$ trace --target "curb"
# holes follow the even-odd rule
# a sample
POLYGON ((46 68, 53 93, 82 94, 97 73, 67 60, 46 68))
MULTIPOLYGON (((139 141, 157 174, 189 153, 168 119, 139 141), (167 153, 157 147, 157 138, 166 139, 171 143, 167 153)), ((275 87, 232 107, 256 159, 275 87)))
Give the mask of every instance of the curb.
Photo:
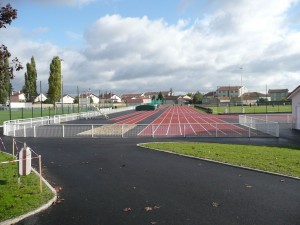
MULTIPOLYGON (((11 219, 9 219, 5 221, 0 222, 0 225, 9 225, 14 224, 26 218, 36 214, 44 210, 45 210, 51 206, 57 199, 57 193, 53 187, 49 184, 47 180, 44 179, 44 177, 42 177, 43 183, 51 190, 54 195, 55 196, 46 203, 40 207, 32 211, 19 216, 11 219)), ((37 175, 38 175, 38 172, 34 169, 32 167, 32 171, 37 175)))
MULTIPOLYGON (((224 162, 216 161, 211 159, 201 158, 193 156, 177 153, 165 150, 163 150, 152 148, 141 146, 139 145, 142 144, 148 144, 146 143, 141 143, 137 144, 138 147, 148 149, 171 154, 183 157, 194 159, 201 160, 214 163, 225 165, 237 168, 253 171, 262 173, 266 174, 279 176, 292 179, 299 180, 300 182, 300 177, 295 177, 278 173, 261 170, 243 166, 240 166, 224 162)), ((160 142, 150 142, 153 143, 162 143, 160 142)), ((164 143, 166 143, 165 141, 164 143)), ((170 141, 169 143, 171 143, 170 141)))

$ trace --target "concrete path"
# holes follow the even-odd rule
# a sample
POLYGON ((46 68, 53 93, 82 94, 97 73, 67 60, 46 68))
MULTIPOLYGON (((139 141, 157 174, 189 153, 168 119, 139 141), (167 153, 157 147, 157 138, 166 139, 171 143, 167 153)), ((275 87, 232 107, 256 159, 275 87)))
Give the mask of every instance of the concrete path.
MULTIPOLYGON (((300 225, 300 180, 246 170, 196 159, 192 159, 161 152, 139 148, 135 145, 140 142, 155 141, 173 141, 169 139, 68 139, 34 139, 28 138, 19 140, 24 141, 37 152, 42 155, 46 177, 53 186, 60 186, 63 190, 58 194, 63 201, 43 212, 17 223, 27 225, 85 225, 139 225, 143 224, 188 225, 300 225)), ((289 139, 237 139, 192 138, 181 140, 190 141, 215 142, 272 145, 294 145, 299 146, 297 141, 289 139)), ((10 138, 4 138, 6 142, 10 138)))

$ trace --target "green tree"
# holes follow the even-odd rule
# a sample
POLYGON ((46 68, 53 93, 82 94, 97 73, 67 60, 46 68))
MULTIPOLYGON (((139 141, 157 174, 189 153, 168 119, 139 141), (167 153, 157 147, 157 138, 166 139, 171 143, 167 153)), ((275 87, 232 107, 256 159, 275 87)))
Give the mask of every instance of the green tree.
POLYGON ((202 103, 203 95, 198 91, 194 94, 193 99, 193 104, 201 104, 202 103))
POLYGON ((257 102, 259 103, 263 103, 268 102, 268 99, 266 98, 259 98, 257 102))
POLYGON ((27 99, 27 101, 32 101, 37 95, 37 84, 36 86, 37 75, 36 66, 35 61, 33 56, 31 59, 31 62, 26 64, 27 72, 26 71, 24 76, 25 80, 25 84, 22 91, 25 95, 27 99))
MULTIPOLYGON (((13 80, 14 74, 13 75, 14 69, 18 71, 24 68, 22 66, 21 64, 17 58, 12 59, 12 67, 8 64, 4 63, 7 59, 11 57, 11 54, 8 49, 3 43, 0 47, 0 73, 8 73, 11 80, 12 78, 13 80)), ((13 8, 12 8, 10 4, 8 4, 5 6, 1 6, 1 2, 0 4, 0 29, 5 28, 6 28, 6 26, 11 24, 13 20, 17 19, 17 10, 13 8)), ((0 80, 0 82, 4 82, 6 81, 0 80)))
MULTIPOLYGON (((10 83, 10 79, 13 79, 14 75, 14 70, 18 71, 22 69, 23 68, 21 64, 17 58, 14 58, 11 63, 11 66, 8 59, 12 56, 8 49, 4 44, 1 44, 0 47, 0 103, 4 104, 6 103, 11 92, 12 91, 12 87, 10 83)), ((0 29, 5 28, 6 28, 6 26, 11 24, 13 20, 17 19, 17 10, 13 8, 12 8, 10 4, 5 5, 7 6, 2 6, 0 2, 0 29)))
POLYGON ((62 96, 61 95, 61 86, 62 82, 61 69, 61 59, 57 56, 54 56, 50 65, 50 75, 48 79, 48 83, 49 87, 48 89, 47 96, 49 100, 49 102, 53 104, 58 101, 59 101, 62 96))
POLYGON ((79 102, 79 97, 77 96, 75 96, 74 101, 75 104, 78 104, 79 102))
MULTIPOLYGON (((8 71, 7 70, 3 70, 1 71, 0 72, 0 78, 1 82, 0 83, 0 102, 1 104, 5 104, 7 102, 9 95, 10 91, 11 93, 10 75, 8 71)), ((0 66, 7 67, 9 67, 9 63, 8 58, 4 58, 6 59, 0 61, 0 66)), ((1 51, 0 53, 1 55, 1 51)))
POLYGON ((159 100, 163 101, 164 98, 161 91, 160 91, 158 95, 157 100, 159 100))

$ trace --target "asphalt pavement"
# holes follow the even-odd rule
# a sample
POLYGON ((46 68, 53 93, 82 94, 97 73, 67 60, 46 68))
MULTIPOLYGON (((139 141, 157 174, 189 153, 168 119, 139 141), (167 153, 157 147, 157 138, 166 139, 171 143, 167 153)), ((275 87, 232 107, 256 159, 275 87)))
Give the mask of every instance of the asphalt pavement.
MULTIPOLYGON (((55 187, 61 187, 59 194, 62 203, 54 205, 42 212, 21 221, 16 224, 29 225, 130 225, 155 224, 178 225, 300 225, 300 180, 248 170, 211 162, 141 148, 136 145, 141 142, 158 141, 193 141, 269 145, 300 146, 298 132, 286 138, 206 138, 172 139, 76 139, 19 138, 18 141, 24 141, 37 153, 42 155, 45 177, 55 187)), ((4 137, 4 142, 10 142, 10 138, 4 137)))

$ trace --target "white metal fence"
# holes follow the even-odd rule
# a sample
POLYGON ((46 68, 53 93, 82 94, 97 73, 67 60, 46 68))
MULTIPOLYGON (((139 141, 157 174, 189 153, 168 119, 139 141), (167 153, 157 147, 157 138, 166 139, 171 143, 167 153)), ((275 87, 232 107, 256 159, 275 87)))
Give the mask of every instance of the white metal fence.
POLYGON ((49 116, 33 118, 26 119, 22 119, 6 121, 3 124, 3 134, 7 136, 11 136, 26 137, 26 130, 34 128, 35 129, 38 127, 48 125, 59 124, 65 122, 82 119, 87 119, 95 117, 104 115, 105 114, 110 114, 125 111, 132 110, 136 108, 132 105, 131 107, 115 108, 104 108, 98 111, 83 112, 79 113, 67 114, 53 116, 49 117, 49 116), (25 136, 20 136, 16 134, 19 133, 24 133, 25 136))
POLYGON ((148 125, 142 124, 50 124, 42 126, 35 126, 29 127, 25 125, 19 125, 19 129, 10 131, 9 136, 20 137, 50 137, 59 138, 57 137, 66 138, 98 138, 102 137, 104 138, 115 137, 124 138, 141 137, 139 138, 148 137, 156 138, 161 137, 238 137, 270 137, 275 136, 279 133, 272 131, 278 129, 278 123, 267 124, 265 123, 260 125, 256 124, 256 128, 254 128, 253 124, 247 124, 245 123, 241 125, 237 123, 214 123, 210 124, 204 123, 198 123, 196 124, 173 124, 169 125, 165 124, 152 124, 148 125))
MULTIPOLYGON (((152 124, 148 125, 142 124, 62 124, 60 123, 82 119, 82 118, 87 119, 108 114, 129 110, 132 110, 136 107, 131 107, 112 109, 111 108, 99 111, 95 111, 62 115, 50 117, 45 117, 7 121, 3 123, 4 131, 4 135, 18 137, 58 137, 71 138, 94 137, 119 137, 123 138, 136 137, 218 137, 279 137, 279 123, 272 121, 276 119, 276 117, 270 115, 266 116, 247 116, 243 115, 239 116, 239 123, 209 123, 181 124, 152 124)), ((286 115, 285 124, 290 120, 290 115, 286 115)), ((277 119, 282 121, 283 116, 277 119)))
POLYGON ((242 126, 248 127, 255 130, 260 131, 263 133, 268 134, 272 136, 279 137, 279 123, 276 121, 274 121, 276 117, 271 117, 269 115, 269 118, 266 116, 257 116, 239 115, 239 124, 244 125, 242 126), (271 118, 273 119, 271 120, 270 120, 271 118))
POLYGON ((283 114, 255 114, 239 115, 242 116, 250 117, 252 118, 259 119, 267 121, 278 122, 280 124, 291 124, 292 122, 292 114, 290 113, 287 113, 283 114))

